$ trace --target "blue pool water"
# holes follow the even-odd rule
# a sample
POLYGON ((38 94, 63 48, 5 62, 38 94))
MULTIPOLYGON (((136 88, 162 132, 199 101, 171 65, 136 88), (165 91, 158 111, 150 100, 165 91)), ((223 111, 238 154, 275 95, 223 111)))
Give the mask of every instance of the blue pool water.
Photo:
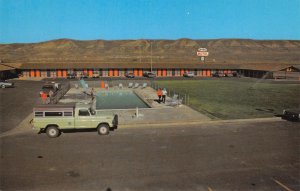
POLYGON ((130 109, 138 107, 139 108, 149 108, 147 104, 138 97, 135 93, 130 90, 102 90, 99 92, 97 92, 96 97, 96 109, 130 109))

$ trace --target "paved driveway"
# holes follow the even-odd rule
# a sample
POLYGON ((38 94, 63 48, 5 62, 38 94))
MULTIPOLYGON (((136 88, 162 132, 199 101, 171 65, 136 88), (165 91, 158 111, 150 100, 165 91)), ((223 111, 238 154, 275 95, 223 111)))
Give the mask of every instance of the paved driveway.
POLYGON ((0 122, 1 120, 0 127, 0 133, 7 131, 14 128, 25 118, 32 112, 33 105, 38 101, 39 94, 39 90, 41 89, 43 82, 39 81, 34 81, 14 80, 15 88, 10 88, 0 89, 0 103, 1 115, 0 122))

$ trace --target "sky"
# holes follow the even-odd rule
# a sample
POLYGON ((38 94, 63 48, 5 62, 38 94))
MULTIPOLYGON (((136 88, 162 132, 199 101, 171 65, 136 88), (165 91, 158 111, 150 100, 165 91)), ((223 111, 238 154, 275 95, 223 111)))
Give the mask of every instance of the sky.
POLYGON ((29 43, 45 41, 56 39, 67 38, 79 40, 96 40, 100 39, 109 40, 134 39, 177 39, 181 38, 200 39, 215 39, 234 38, 268 40, 270 39, 281 40, 300 40, 300 0, 0 0, 0 43, 4 44, 11 43, 29 43))

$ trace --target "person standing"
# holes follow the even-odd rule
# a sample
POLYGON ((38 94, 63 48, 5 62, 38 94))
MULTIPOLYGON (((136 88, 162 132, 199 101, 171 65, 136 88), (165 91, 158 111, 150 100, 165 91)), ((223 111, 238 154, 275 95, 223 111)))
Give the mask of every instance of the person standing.
POLYGON ((165 87, 162 91, 162 102, 165 103, 167 92, 165 87))
POLYGON ((158 103, 162 102, 161 101, 162 93, 162 91, 160 87, 157 91, 157 95, 159 99, 158 98, 158 103))
POLYGON ((44 92, 42 92, 41 95, 42 102, 43 104, 47 104, 47 94, 44 92))
POLYGON ((51 90, 50 90, 48 95, 50 96, 47 98, 47 103, 51 103, 53 98, 54 92, 51 90))
POLYGON ((54 93, 51 89, 49 92, 49 97, 51 98, 53 95, 54 93))
POLYGON ((95 91, 93 87, 91 90, 91 94, 90 94, 92 98, 93 101, 95 97, 95 91))

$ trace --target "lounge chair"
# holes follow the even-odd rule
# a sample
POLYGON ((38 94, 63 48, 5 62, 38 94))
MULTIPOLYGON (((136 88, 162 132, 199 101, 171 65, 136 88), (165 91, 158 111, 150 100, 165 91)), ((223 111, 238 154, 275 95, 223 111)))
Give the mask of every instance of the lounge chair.
POLYGON ((147 87, 147 83, 143 83, 142 88, 146 88, 147 87))
POLYGON ((75 88, 78 89, 79 87, 80 86, 76 83, 75 85, 74 83, 75 88))
POLYGON ((105 85, 105 89, 109 89, 109 86, 106 82, 105 85))
POLYGON ((128 88, 132 88, 133 87, 133 83, 129 83, 128 86, 128 88))
POLYGON ((119 83, 119 89, 122 89, 123 88, 123 84, 121 83, 119 83))
POLYGON ((172 98, 172 100, 178 100, 178 94, 174 94, 172 98))
POLYGON ((174 94, 171 100, 167 100, 166 103, 166 105, 171 106, 177 106, 182 104, 183 98, 178 98, 178 95, 176 94, 174 94))
POLYGON ((87 84, 82 78, 80 81, 79 79, 79 84, 80 84, 82 88, 87 88, 87 84))
POLYGON ((139 87, 139 83, 135 83, 134 88, 138 88, 139 87))

